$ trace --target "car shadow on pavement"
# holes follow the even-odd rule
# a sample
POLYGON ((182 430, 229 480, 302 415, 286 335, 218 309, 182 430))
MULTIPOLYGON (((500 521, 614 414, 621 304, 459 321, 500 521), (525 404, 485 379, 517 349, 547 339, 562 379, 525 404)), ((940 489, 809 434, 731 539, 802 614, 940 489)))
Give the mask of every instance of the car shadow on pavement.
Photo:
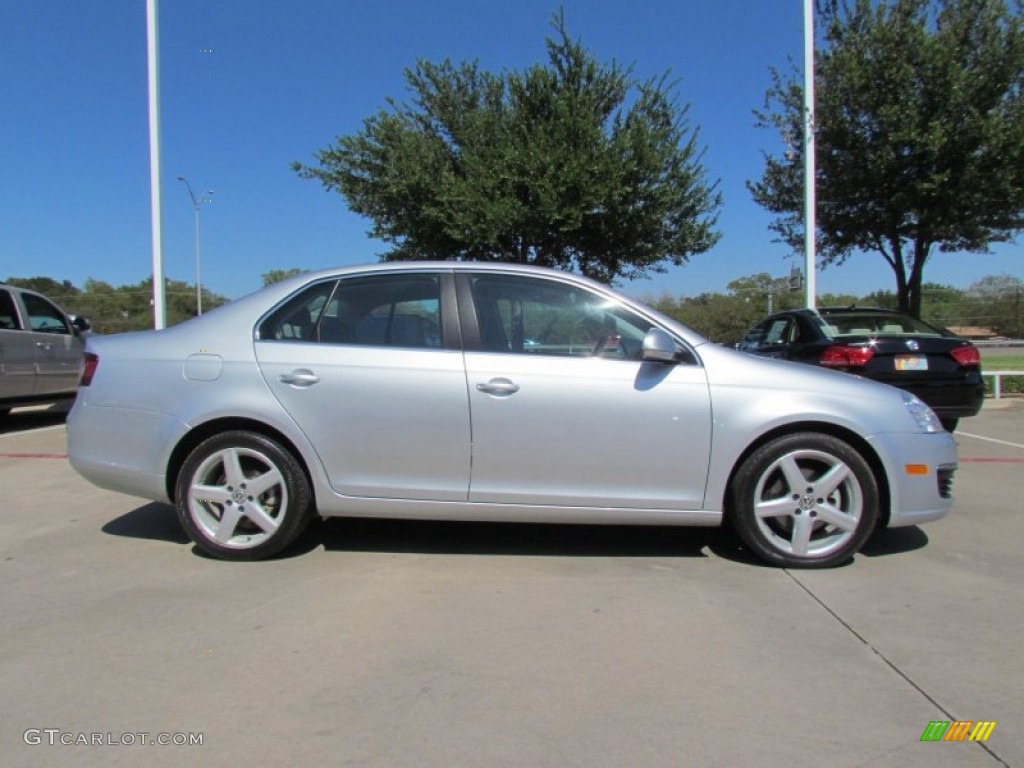
POLYGON ((926 546, 929 541, 927 534, 920 528, 916 526, 909 526, 905 527, 877 529, 861 549, 861 555, 872 557, 893 555, 920 549, 926 546))
POLYGON ((44 407, 35 406, 28 408, 17 408, 4 416, 0 416, 0 434, 19 432, 63 424, 70 409, 70 403, 63 402, 44 407))
MULTIPOLYGON (((681 557, 704 558, 710 555, 746 565, 773 568, 752 555, 729 527, 632 526, 505 523, 348 518, 315 520, 298 540, 279 554, 274 559, 296 558, 321 548, 329 552, 363 552, 462 555, 580 557, 681 557)), ((185 546, 190 541, 178 522, 173 506, 153 501, 124 514, 104 525, 101 530, 109 535, 161 541, 185 546)), ((918 527, 878 530, 861 549, 862 556, 875 557, 912 551, 928 545, 928 536, 918 527)), ((199 557, 208 557, 193 545, 192 552, 199 557)))
POLYGON ((178 522, 174 508, 167 504, 156 502, 151 502, 135 509, 105 524, 101 529, 105 533, 115 536, 162 541, 178 544, 186 544, 190 541, 178 522))
MULTIPOLYGON (((328 551, 343 551, 465 555, 591 557, 706 557, 705 551, 720 532, 715 528, 659 526, 625 526, 396 520, 351 518, 332 518, 313 525, 303 538, 328 551)), ((300 540, 296 546, 310 543, 300 540)))

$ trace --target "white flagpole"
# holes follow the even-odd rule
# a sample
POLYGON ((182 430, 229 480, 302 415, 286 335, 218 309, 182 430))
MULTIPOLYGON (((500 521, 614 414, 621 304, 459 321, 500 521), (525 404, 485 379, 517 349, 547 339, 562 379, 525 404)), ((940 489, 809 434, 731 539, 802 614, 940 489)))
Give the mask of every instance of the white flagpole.
POLYGON ((805 192, 805 302, 807 308, 814 309, 816 292, 816 248, 815 244, 816 222, 816 207, 815 180, 816 174, 814 124, 814 45, 813 0, 804 0, 804 76, 805 80, 804 99, 805 166, 804 170, 805 192))
POLYGON ((158 27, 157 0, 147 0, 148 93, 151 193, 153 296, 154 328, 158 330, 164 328, 166 323, 165 294, 162 254, 161 205, 160 184, 161 180, 160 165, 159 98, 158 27))

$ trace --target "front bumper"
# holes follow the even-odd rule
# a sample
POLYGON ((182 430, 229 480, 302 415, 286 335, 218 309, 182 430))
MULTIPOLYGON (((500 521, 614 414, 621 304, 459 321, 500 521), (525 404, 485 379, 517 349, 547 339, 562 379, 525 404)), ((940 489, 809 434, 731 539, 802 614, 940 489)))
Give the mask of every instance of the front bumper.
POLYGON ((930 434, 918 433, 885 433, 874 436, 871 441, 883 463, 889 482, 890 506, 884 523, 890 527, 908 526, 941 518, 948 514, 953 505, 953 477, 957 464, 956 442, 951 434, 943 432, 930 434))

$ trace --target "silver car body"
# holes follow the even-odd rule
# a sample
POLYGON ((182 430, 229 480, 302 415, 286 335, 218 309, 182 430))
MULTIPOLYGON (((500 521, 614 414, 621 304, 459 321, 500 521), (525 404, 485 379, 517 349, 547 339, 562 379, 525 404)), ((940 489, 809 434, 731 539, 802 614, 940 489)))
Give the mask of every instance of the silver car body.
POLYGON ((939 492, 936 471, 956 464, 954 439, 942 430, 922 431, 898 389, 851 376, 755 357, 712 344, 689 329, 592 281, 564 273, 521 266, 444 263, 376 265, 300 275, 167 330, 89 339, 89 351, 100 358, 94 382, 81 390, 68 419, 69 458, 75 469, 99 487, 173 503, 176 474, 188 450, 202 437, 228 429, 252 429, 273 435, 295 452, 308 475, 319 515, 502 521, 715 525, 722 522, 733 472, 748 453, 770 436, 802 430, 839 435, 860 448, 877 471, 884 498, 881 524, 906 526, 944 516, 952 500, 939 492), (510 275, 572 286, 628 310, 671 335, 683 357, 673 364, 598 357, 564 357, 454 348, 413 349, 259 339, 257 329, 271 310, 316 282, 390 273, 449 275, 510 275), (928 467, 927 475, 911 473, 907 465, 928 467))

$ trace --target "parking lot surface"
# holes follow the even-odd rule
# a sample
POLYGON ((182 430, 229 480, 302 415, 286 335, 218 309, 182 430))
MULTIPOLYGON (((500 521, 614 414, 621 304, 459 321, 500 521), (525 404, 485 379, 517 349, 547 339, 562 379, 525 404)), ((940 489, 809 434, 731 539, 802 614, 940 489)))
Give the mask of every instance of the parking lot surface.
POLYGON ((725 532, 703 529, 544 526, 335 520, 317 525, 282 558, 263 563, 224 563, 196 555, 168 507, 93 488, 67 466, 61 419, 37 419, 26 429, 16 413, 0 434, 0 544, 3 586, 0 596, 0 753, 3 766, 325 765, 374 767, 531 766, 1024 766, 1024 599, 1020 585, 1024 572, 1024 401, 1007 399, 960 423, 955 512, 928 526, 879 532, 849 566, 821 572, 776 570, 755 563, 725 532), (931 721, 996 721, 987 742, 921 742, 931 721))

